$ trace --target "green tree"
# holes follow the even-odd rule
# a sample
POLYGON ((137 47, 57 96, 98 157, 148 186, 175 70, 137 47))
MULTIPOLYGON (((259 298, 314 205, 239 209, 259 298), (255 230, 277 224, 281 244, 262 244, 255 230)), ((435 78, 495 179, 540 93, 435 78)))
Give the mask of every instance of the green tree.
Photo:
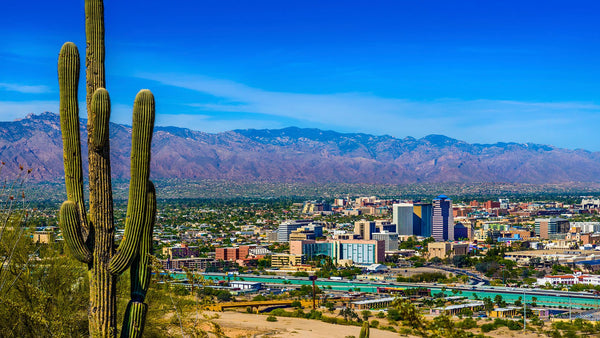
POLYGON ((434 257, 429 260, 431 262, 429 263, 436 264, 441 264, 442 262, 442 260, 438 257, 434 257))
POLYGON ((7 276, 10 284, 4 291, 10 288, 10 292, 0 292, 0 337, 17 337, 84 336, 88 334, 87 313, 88 300, 85 295, 85 290, 88 286, 85 269, 68 257, 58 255, 50 249, 44 254, 29 260, 27 256, 36 255, 36 247, 29 238, 24 238, 13 253, 13 267, 8 267, 7 276))
POLYGON ((452 262, 456 267, 461 268, 466 267, 471 265, 471 264, 467 256, 465 255, 457 255, 452 258, 452 262))
POLYGON ((388 316, 392 310, 396 310, 396 314, 392 320, 402 320, 403 323, 410 327, 419 332, 423 332, 425 322, 423 317, 419 311, 412 302, 409 301, 409 300, 397 298, 393 303, 392 308, 388 309, 388 316))
POLYGON ((521 307, 523 305, 522 301, 522 297, 518 297, 518 299, 514 301, 514 305, 518 307, 521 307))
POLYGON ((343 316, 344 320, 347 321, 351 321, 355 319, 359 319, 359 316, 350 308, 348 307, 344 307, 346 308, 341 309, 339 315, 343 316))
POLYGON ((222 292, 219 292, 217 295, 217 299, 221 302, 227 302, 232 300, 232 296, 230 292, 226 291, 222 292))
MULTIPOLYGON (((20 166, 16 179, 4 179, 0 186, 0 337, 26 337, 77 336, 88 335, 86 307, 88 302, 83 291, 87 286, 84 269, 80 267, 71 259, 60 254, 64 249, 62 244, 41 245, 32 241, 31 225, 29 222, 35 211, 29 207, 28 197, 25 193, 25 184, 30 171, 20 166)), ((0 174, 5 166, 5 162, 0 162, 0 174)))
POLYGON ((505 303, 502 296, 498 294, 497 294, 494 299, 494 303, 499 307, 504 307, 505 305, 505 303))
POLYGON ((494 303, 491 299, 490 297, 485 297, 483 298, 484 306, 485 310, 488 311, 492 311, 494 308, 494 303))

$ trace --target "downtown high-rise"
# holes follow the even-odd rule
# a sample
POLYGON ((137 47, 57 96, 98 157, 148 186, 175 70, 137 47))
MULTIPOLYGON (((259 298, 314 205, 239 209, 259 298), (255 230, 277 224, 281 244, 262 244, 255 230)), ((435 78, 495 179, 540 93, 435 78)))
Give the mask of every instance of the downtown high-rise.
POLYGON ((452 206, 452 201, 445 195, 440 195, 433 199, 432 222, 432 237, 437 241, 454 241, 454 230, 452 206))
POLYGON ((413 222, 414 234, 425 237, 432 237, 432 203, 421 203, 419 202, 414 204, 413 209, 413 222))

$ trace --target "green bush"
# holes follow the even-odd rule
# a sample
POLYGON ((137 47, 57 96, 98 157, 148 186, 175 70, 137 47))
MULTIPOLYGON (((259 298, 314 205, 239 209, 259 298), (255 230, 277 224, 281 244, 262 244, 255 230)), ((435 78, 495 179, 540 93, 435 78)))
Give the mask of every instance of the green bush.
POLYGON ((496 329, 496 326, 492 323, 488 323, 481 325, 481 330, 483 333, 487 333, 496 329))
POLYGON ((389 308, 388 311, 387 316, 388 320, 393 321, 397 321, 401 319, 401 318, 400 314, 398 310, 394 308, 389 308))
POLYGON ((186 296, 190 294, 190 293, 185 286, 177 284, 173 286, 173 293, 178 296, 186 296))
POLYGON ((226 302, 231 300, 232 298, 232 297, 231 293, 225 290, 220 290, 220 291, 217 295, 217 299, 222 302, 226 302))
POLYGON ((522 330, 523 328, 522 322, 518 321, 509 320, 507 323, 507 327, 511 330, 522 330))
POLYGON ((276 322, 278 320, 277 317, 273 316, 274 315, 269 315, 266 319, 267 321, 272 322, 276 322))
POLYGON ((470 329, 478 327, 477 322, 472 318, 465 318, 463 321, 459 322, 457 322, 456 326, 459 328, 467 330, 470 329))
POLYGON ((275 309, 270 312, 271 315, 280 316, 286 316, 287 312, 284 310, 280 308, 276 309, 275 309))
POLYGON ((254 297, 253 297, 252 301, 264 301, 268 299, 264 296, 262 295, 258 295, 254 297))
POLYGON ((322 322, 333 324, 337 324, 337 319, 333 317, 322 316, 321 319, 322 322))
POLYGON ((314 310, 310 310, 312 311, 305 316, 306 317, 309 319, 316 319, 318 320, 322 318, 322 312, 314 310))
POLYGON ((399 333, 402 335, 407 335, 405 336, 411 335, 413 334, 413 330, 409 328, 404 327, 400 329, 399 328, 399 333))

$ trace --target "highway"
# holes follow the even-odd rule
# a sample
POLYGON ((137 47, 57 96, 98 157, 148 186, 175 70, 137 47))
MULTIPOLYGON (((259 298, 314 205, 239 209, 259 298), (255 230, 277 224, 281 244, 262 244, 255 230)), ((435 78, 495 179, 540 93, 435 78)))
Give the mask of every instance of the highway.
MULTIPOLYGON (((493 298, 497 295, 501 295, 505 301, 512 302, 525 295, 526 302, 532 302, 532 297, 536 297, 536 302, 540 305, 580 308, 585 307, 600 308, 600 300, 594 294, 585 292, 574 292, 525 288, 502 287, 481 285, 446 285, 434 283, 405 283, 382 281, 344 280, 316 279, 316 285, 322 288, 330 288, 336 290, 354 290, 358 289, 362 292, 377 292, 377 287, 405 287, 409 288, 422 287, 430 289, 434 294, 441 292, 447 295, 461 295, 473 299, 481 299, 485 297, 493 298), (453 294, 452 290, 456 290, 453 294)), ((246 274, 234 276, 236 280, 254 281, 281 286, 284 282, 290 285, 308 285, 312 283, 305 277, 280 276, 264 275, 260 276, 246 274)), ((219 280, 227 280, 227 275, 223 273, 210 273, 203 276, 208 279, 219 280)))

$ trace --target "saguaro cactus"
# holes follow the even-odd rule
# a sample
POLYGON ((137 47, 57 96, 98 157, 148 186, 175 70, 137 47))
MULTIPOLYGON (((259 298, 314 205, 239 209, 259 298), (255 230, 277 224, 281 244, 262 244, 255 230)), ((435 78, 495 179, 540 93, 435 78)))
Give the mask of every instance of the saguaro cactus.
POLYGON ((86 98, 88 117, 88 146, 90 205, 89 212, 86 213, 83 189, 83 176, 78 105, 78 84, 80 63, 78 49, 71 41, 64 44, 59 55, 58 69, 60 93, 60 114, 63 145, 67 199, 60 209, 60 225, 66 242, 75 258, 88 265, 90 280, 89 330, 92 337, 116 337, 116 277, 130 267, 131 299, 127 307, 121 332, 121 337, 139 337, 143 331, 147 307, 144 301, 150 278, 149 256, 152 252, 152 235, 156 209, 155 188, 149 179, 150 169, 150 152, 155 112, 155 104, 153 94, 147 90, 140 91, 134 101, 131 162, 131 179, 124 237, 119 247, 115 249, 112 190, 111 183, 109 134, 110 100, 108 92, 105 88, 104 67, 104 25, 102 0, 85 0, 87 48, 86 53, 86 98))
POLYGON ((365 320, 362 325, 360 333, 359 338, 369 338, 370 334, 370 329, 368 320, 365 320))

